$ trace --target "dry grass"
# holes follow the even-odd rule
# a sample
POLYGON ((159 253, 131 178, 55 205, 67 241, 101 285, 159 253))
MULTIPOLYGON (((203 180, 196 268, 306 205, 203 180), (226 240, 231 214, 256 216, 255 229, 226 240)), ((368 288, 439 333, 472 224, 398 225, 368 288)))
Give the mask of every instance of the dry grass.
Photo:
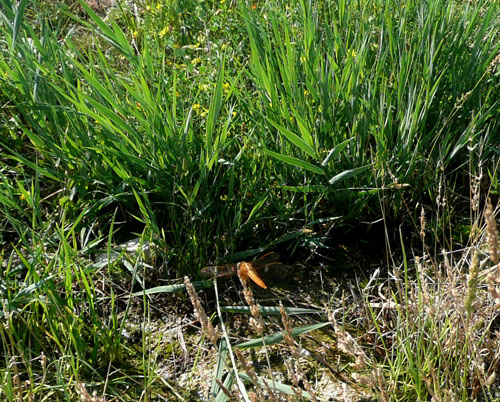
MULTIPOLYGON (((264 344, 267 377, 272 380, 276 369, 273 365, 271 355, 277 353, 284 357, 284 375, 293 392, 287 395, 270 388, 268 382, 261 381, 260 370, 255 365, 255 357, 233 347, 240 368, 248 377, 253 389, 248 394, 249 400, 316 400, 330 396, 320 388, 317 376, 321 370, 327 370, 330 376, 342 379, 352 393, 352 387, 371 392, 380 401, 404 400, 465 401, 473 399, 498 400, 499 384, 496 374, 500 368, 500 335, 498 317, 500 301, 500 266, 498 262, 498 237, 492 204, 488 203, 484 211, 484 228, 482 232, 472 230, 471 238, 475 243, 457 252, 442 252, 437 261, 426 254, 414 257, 414 267, 407 260, 400 266, 392 268, 387 278, 381 279, 379 269, 364 288, 359 282, 351 287, 360 289, 360 295, 328 314, 335 340, 334 344, 322 341, 318 349, 330 355, 329 359, 319 359, 304 346, 304 340, 293 335, 294 322, 280 302, 281 323, 260 314, 261 309, 247 280, 241 278, 243 296, 249 307, 248 325, 259 338, 265 336, 273 325, 281 324, 283 339, 276 350, 264 344), (342 315, 342 320, 335 318, 336 313, 342 315)), ((343 396, 349 400, 363 400, 363 393, 348 394, 347 389, 343 396)), ((425 216, 421 214, 421 239, 425 240, 425 216)), ((242 399, 241 394, 227 390, 235 399, 242 399)), ((338 384, 335 394, 343 386, 338 384)))

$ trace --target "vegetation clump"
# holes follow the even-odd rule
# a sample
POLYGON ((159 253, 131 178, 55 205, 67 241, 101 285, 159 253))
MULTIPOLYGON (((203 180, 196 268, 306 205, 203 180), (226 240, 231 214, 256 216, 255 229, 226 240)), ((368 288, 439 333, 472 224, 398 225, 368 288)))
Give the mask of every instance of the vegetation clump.
POLYGON ((361 399, 374 394, 379 400, 500 400, 498 314, 500 283, 498 232, 498 157, 500 153, 500 19, 497 1, 434 0, 333 2, 314 0, 236 2, 232 0, 51 1, 4 0, 0 6, 0 366, 1 400, 114 400, 205 399, 282 400, 361 399), (247 261, 272 250, 286 257, 264 290, 254 289, 243 274, 239 281, 200 280, 202 267, 247 261), (375 270, 355 269, 363 257, 346 246, 350 237, 369 253, 383 252, 383 261, 375 261, 375 270), (349 275, 334 267, 348 264, 349 275))

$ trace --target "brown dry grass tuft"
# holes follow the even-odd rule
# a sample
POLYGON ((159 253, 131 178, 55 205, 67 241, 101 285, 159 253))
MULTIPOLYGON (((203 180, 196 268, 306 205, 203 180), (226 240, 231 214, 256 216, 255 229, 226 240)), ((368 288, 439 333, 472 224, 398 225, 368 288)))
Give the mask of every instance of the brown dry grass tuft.
MULTIPOLYGON (((369 347, 360 348, 333 323, 338 339, 338 346, 342 352, 371 367, 372 380, 360 375, 363 383, 373 389, 381 400, 388 400, 387 395, 393 395, 396 399, 399 391, 403 395, 411 390, 417 395, 437 401, 444 400, 467 400, 478 398, 480 394, 487 399, 493 397, 495 391, 493 386, 500 363, 500 334, 496 323, 500 301, 500 267, 498 255, 498 238, 492 206, 489 201, 483 215, 486 222, 485 235, 490 255, 481 252, 484 237, 477 236, 478 221, 474 224, 471 233, 471 246, 456 253, 442 251, 441 261, 437 261, 425 254, 415 258, 414 271, 406 261, 402 267, 393 269, 385 283, 379 289, 382 301, 374 304, 373 289, 366 290, 366 300, 370 300, 372 328, 369 332, 377 334, 371 350, 383 350, 383 358, 368 353, 369 347), (360 349, 370 355, 361 359, 360 349), (494 266, 485 270, 484 267, 492 262, 494 266), (380 371, 380 362, 384 362, 384 370, 380 371)), ((352 369, 362 369, 363 365, 355 363, 352 369)))

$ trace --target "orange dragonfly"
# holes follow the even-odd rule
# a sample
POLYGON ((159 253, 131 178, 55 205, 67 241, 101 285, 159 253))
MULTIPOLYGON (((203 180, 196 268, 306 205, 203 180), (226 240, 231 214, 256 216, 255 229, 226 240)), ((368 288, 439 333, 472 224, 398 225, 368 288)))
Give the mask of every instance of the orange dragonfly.
POLYGON ((263 280, 260 278, 257 272, 261 269, 271 265, 280 264, 278 261, 280 257, 276 252, 271 252, 250 262, 241 262, 234 264, 215 266, 209 266, 201 269, 201 273, 206 276, 215 277, 224 277, 238 275, 244 280, 250 279, 255 283, 262 288, 267 289, 267 287, 263 280))

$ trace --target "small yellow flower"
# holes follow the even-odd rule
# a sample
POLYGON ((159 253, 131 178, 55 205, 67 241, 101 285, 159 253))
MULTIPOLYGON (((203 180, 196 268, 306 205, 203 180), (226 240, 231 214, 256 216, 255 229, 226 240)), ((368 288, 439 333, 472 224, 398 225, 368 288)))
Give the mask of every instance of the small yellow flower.
POLYGON ((160 9, 164 6, 162 4, 158 4, 156 7, 157 10, 162 10, 160 9))
POLYGON ((303 94, 304 92, 304 96, 310 95, 309 94, 309 93, 307 89, 305 90, 304 90, 303 94))
POLYGON ((21 198, 19 199, 23 201, 26 200, 26 198, 24 194, 20 194, 19 198, 21 198))
POLYGON ((206 108, 203 108, 203 110, 200 114, 201 117, 205 117, 208 113, 210 111, 206 108))
POLYGON ((232 116, 233 118, 237 116, 237 114, 234 110, 232 113, 232 116))
POLYGON ((198 86, 200 90, 205 92, 209 90, 210 90, 210 85, 205 83, 203 84, 201 84, 198 86))
POLYGON ((202 106, 198 103, 195 103, 196 104, 193 104, 192 108, 196 113, 201 107, 202 106))
POLYGON ((199 58, 195 58, 191 60, 191 64, 193 65, 197 65, 197 64, 201 63, 201 59, 199 58))
POLYGON ((134 31, 133 31, 132 35, 135 40, 138 36, 138 31, 136 30, 134 31))
POLYGON ((227 44, 225 43, 224 42, 221 46, 221 49, 224 50, 227 48, 227 44))
POLYGON ((160 39, 161 38, 162 38, 168 33, 169 33, 170 30, 168 26, 166 27, 159 32, 160 39))
POLYGON ((353 58, 355 58, 357 55, 357 53, 355 49, 350 49, 348 52, 349 55, 353 58))
POLYGON ((151 6, 147 5, 149 6, 146 6, 146 10, 149 11, 151 11, 151 6))

